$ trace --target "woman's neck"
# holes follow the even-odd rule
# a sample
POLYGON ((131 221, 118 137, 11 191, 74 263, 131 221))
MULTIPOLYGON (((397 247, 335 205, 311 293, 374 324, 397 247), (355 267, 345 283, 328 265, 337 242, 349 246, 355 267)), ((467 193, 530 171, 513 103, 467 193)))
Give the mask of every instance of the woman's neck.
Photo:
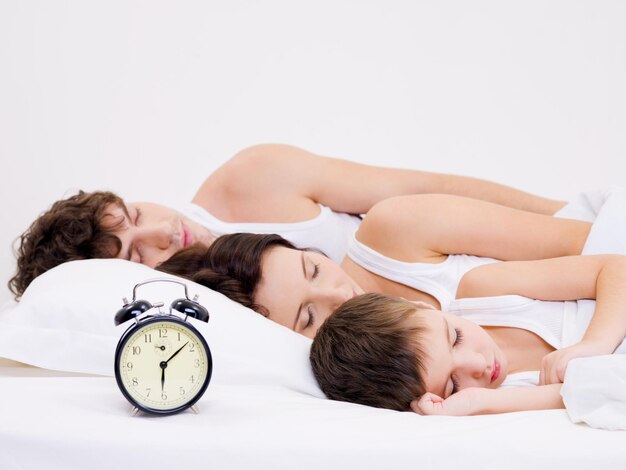
POLYGON ((366 292, 374 292, 397 296, 413 301, 420 301, 425 302, 431 305, 436 309, 440 309, 440 304, 436 298, 430 295, 407 286, 385 278, 369 271, 359 265, 349 258, 345 257, 341 264, 343 270, 366 292))

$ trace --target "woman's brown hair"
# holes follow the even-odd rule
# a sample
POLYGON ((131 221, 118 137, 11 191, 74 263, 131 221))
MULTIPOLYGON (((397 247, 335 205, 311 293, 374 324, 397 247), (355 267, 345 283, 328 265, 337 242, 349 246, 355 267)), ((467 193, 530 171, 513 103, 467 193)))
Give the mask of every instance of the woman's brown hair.
POLYGON ((257 286, 261 279, 261 264, 264 253, 271 248, 279 246, 295 249, 294 245, 278 235, 272 234, 267 235, 244 233, 237 233, 218 237, 209 247, 197 244, 178 252, 156 268, 161 271, 180 276, 201 284, 225 295, 231 299, 266 316, 268 312, 265 308, 254 301, 254 294, 257 286))

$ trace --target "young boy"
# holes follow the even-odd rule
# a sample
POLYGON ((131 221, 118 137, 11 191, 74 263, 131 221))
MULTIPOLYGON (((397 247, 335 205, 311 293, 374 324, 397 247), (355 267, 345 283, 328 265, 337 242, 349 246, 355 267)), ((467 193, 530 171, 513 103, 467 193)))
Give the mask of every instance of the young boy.
MULTIPOLYGON (((565 269, 561 277, 542 277, 539 270, 529 279, 511 279, 511 294, 517 293, 513 286, 518 283, 522 294, 546 299, 546 291, 568 300, 597 298, 596 303, 544 302, 511 295, 482 299, 482 310, 478 316, 474 308, 452 314, 424 308, 401 298, 372 293, 356 297, 342 305, 320 328, 310 350, 314 374, 328 398, 403 411, 411 410, 424 415, 469 415, 543 409, 563 408, 560 391, 567 364, 571 358, 625 352, 622 343, 626 334, 626 312, 624 307, 626 280, 626 265, 623 257, 610 255, 569 257, 527 263, 542 264, 546 272, 558 265, 565 269), (465 317, 480 318, 483 326, 465 317), (519 383, 538 386, 520 388, 519 383)), ((519 265, 513 269, 520 273, 519 265)))

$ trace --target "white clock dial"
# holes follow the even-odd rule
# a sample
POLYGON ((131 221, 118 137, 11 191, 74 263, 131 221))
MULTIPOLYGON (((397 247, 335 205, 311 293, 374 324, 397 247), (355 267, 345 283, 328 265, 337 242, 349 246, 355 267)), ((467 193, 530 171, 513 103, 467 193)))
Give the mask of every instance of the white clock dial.
POLYGON ((195 401, 206 389, 212 368, 210 353, 203 339, 191 328, 183 322, 164 319, 154 319, 139 325, 137 329, 131 332, 121 347, 116 364, 119 382, 130 401, 147 411, 164 412, 180 409, 195 401))

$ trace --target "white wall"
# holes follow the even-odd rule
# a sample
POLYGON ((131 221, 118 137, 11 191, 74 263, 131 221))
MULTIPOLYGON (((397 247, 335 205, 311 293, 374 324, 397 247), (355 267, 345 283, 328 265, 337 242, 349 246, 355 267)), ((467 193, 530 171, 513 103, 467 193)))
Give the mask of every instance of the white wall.
MULTIPOLYGON (((76 189, 112 189, 127 198, 173 203, 189 200, 205 176, 240 148, 259 142, 282 142, 302 146, 315 152, 363 162, 480 176, 553 197, 568 198, 578 191, 626 181, 623 165, 626 145, 626 1, 398 1, 320 0, 305 2, 283 0, 163 1, 38 1, 0 0, 0 192, 2 215, 0 279, 4 285, 15 267, 10 244, 48 204, 76 189)), ((10 298, 7 288, 1 286, 0 301, 10 298)))

